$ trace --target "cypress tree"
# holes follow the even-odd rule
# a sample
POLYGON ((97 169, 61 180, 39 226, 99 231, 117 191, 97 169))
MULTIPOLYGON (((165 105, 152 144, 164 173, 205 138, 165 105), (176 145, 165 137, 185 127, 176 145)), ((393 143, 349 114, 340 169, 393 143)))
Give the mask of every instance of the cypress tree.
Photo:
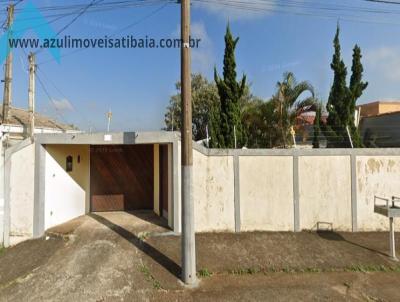
POLYGON ((334 80, 331 89, 327 105, 327 110, 329 114, 327 128, 331 134, 328 138, 328 147, 349 147, 349 142, 346 127, 350 118, 349 118, 353 113, 350 112, 349 103, 350 91, 346 84, 347 69, 341 57, 341 48, 339 39, 340 29, 338 24, 334 42, 334 47, 335 51, 333 57, 331 68, 334 72, 334 80))
POLYGON ((320 148, 320 143, 321 127, 321 123, 322 109, 321 105, 323 104, 318 104, 317 106, 315 120, 314 119, 313 132, 313 148, 320 148))
POLYGON ((212 132, 217 137, 211 137, 214 142, 218 141, 218 146, 221 148, 234 148, 235 142, 234 128, 236 132, 237 147, 243 146, 245 139, 244 127, 242 127, 240 101, 244 93, 246 84, 246 76, 244 76, 240 82, 236 81, 237 74, 236 72, 235 49, 240 38, 233 38, 228 24, 225 37, 225 50, 224 57, 223 78, 221 79, 218 75, 216 68, 214 70, 214 76, 220 99, 220 112, 219 121, 220 125, 219 130, 219 136, 215 128, 212 132))
POLYGON ((356 107, 356 102, 361 96, 363 92, 368 86, 368 82, 363 82, 362 79, 363 72, 364 70, 361 61, 362 56, 360 47, 356 44, 353 50, 352 75, 350 81, 350 89, 351 95, 349 107, 350 113, 348 124, 350 128, 350 132, 352 137, 354 146, 357 147, 362 147, 362 143, 360 135, 358 129, 354 123, 354 114, 356 107))

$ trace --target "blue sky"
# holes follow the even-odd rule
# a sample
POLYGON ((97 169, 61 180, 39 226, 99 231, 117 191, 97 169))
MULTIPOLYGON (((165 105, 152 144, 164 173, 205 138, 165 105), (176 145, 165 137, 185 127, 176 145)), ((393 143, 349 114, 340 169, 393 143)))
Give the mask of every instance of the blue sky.
MULTIPOLYGON (((157 130, 163 127, 165 109, 175 90, 174 83, 180 78, 180 49, 89 49, 68 55, 73 50, 62 50, 61 64, 56 63, 48 52, 43 51, 38 54, 39 76, 45 84, 52 101, 48 99, 41 86, 37 83, 37 110, 65 122, 77 124, 82 130, 92 129, 99 131, 106 129, 106 113, 110 107, 113 113, 111 130, 157 130)), ((233 33, 241 38, 236 51, 238 73, 246 73, 254 94, 267 100, 274 92, 276 83, 285 71, 293 71, 298 80, 308 80, 313 84, 320 98, 326 102, 332 79, 332 72, 329 67, 333 51, 332 43, 338 19, 271 12, 256 12, 231 9, 214 5, 201 5, 194 3, 192 7, 192 35, 202 39, 199 49, 193 51, 193 72, 200 72, 212 80, 214 65, 221 71, 224 46, 224 34, 228 19, 233 33)), ((356 43, 362 47, 365 78, 370 84, 359 103, 385 99, 400 99, 400 25, 396 24, 397 15, 387 17, 390 24, 381 24, 340 20, 342 54, 350 72, 352 49, 356 43)), ((135 7, 107 12, 83 14, 64 34, 86 38, 94 37, 101 38, 139 20, 162 5, 158 4, 147 7, 135 7)), ((121 34, 130 34, 140 37, 166 38, 176 37, 179 31, 180 9, 178 4, 169 4, 152 16, 121 34)), ((14 55, 13 106, 27 107, 27 59, 21 50, 16 50, 14 55)), ((352 5, 374 8, 382 8, 400 11, 400 6, 371 4, 361 0, 351 0, 352 5)), ((38 6, 84 3, 89 1, 31 1, 38 6)), ((51 24, 55 31, 63 27, 72 16, 51 24)), ((340 0, 330 2, 345 5, 350 1, 340 0)), ((368 14, 368 21, 372 21, 374 15, 368 14)), ((32 31, 24 37, 35 36, 32 31)), ((317 0, 302 0, 309 3, 317 0)))

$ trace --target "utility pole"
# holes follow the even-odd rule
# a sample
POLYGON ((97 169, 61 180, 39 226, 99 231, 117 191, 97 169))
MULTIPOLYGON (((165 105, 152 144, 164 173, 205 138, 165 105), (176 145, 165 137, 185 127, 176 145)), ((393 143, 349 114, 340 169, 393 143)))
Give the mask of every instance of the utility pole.
POLYGON ((5 65, 5 72, 4 83, 3 106, 3 110, 2 115, 3 119, 2 123, 5 124, 9 122, 10 114, 11 101, 12 81, 12 67, 13 55, 10 48, 9 41, 12 37, 12 27, 14 16, 14 5, 10 4, 7 10, 8 14, 7 15, 7 20, 6 24, 8 32, 7 46, 8 54, 5 65))
POLYGON ((28 93, 29 115, 29 135, 32 141, 34 139, 35 121, 35 86, 36 64, 35 55, 32 51, 28 56, 29 66, 29 84, 28 93))
POLYGON ((181 132, 182 136, 182 225, 182 281, 188 285, 192 285, 196 283, 196 262, 195 245, 194 212, 192 182, 193 159, 192 140, 192 114, 191 91, 191 72, 190 41, 190 0, 181 0, 181 38, 182 44, 181 51, 181 55, 182 111, 182 128, 181 132))

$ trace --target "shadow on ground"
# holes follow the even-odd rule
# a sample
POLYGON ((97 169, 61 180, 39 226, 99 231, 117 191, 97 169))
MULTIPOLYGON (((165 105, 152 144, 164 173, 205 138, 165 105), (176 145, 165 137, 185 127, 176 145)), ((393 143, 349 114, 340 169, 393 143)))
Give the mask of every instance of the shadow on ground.
POLYGON ((138 236, 122 227, 101 216, 94 213, 90 213, 89 216, 110 229, 111 230, 128 241, 132 244, 138 249, 150 257, 176 277, 179 278, 181 271, 180 266, 174 261, 164 254, 141 239, 138 236))

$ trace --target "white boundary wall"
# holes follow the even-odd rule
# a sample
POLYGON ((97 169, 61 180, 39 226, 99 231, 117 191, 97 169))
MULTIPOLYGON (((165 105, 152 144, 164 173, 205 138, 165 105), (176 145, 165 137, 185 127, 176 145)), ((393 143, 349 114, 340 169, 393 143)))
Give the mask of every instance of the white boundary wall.
POLYGON ((31 144, 26 146, 6 159, 6 165, 10 174, 8 180, 10 185, 6 189, 10 201, 9 206, 10 219, 9 224, 10 244, 14 244, 32 237, 33 235, 34 190, 34 172, 35 150, 34 145, 31 144))
POLYGON ((288 231, 293 230, 294 226, 293 195, 293 159, 290 157, 259 157, 250 156, 246 157, 239 157, 240 198, 240 223, 242 231, 288 231))
MULTIPOLYGON (((194 179, 195 225, 197 232, 231 231, 293 231, 327 229, 339 231, 388 231, 388 219, 374 213, 374 195, 389 198, 396 196, 400 197, 400 149, 330 150, 208 150, 196 144, 194 154, 194 179)), ((396 222, 396 228, 400 228, 400 218, 396 222)))
MULTIPOLYGON (((388 230, 388 220, 383 216, 377 215, 373 213, 374 201, 374 195, 390 198, 392 195, 400 197, 400 156, 358 156, 356 168, 357 174, 357 191, 358 201, 357 199, 358 226, 359 230, 368 231, 373 231, 388 230)), ((400 219, 395 219, 397 230, 400 228, 400 219)))
POLYGON ((194 150, 193 188, 195 219, 195 228, 197 232, 216 231, 235 231, 234 209, 234 205, 233 201, 234 195, 233 156, 222 157, 212 156, 206 156, 194 150))

